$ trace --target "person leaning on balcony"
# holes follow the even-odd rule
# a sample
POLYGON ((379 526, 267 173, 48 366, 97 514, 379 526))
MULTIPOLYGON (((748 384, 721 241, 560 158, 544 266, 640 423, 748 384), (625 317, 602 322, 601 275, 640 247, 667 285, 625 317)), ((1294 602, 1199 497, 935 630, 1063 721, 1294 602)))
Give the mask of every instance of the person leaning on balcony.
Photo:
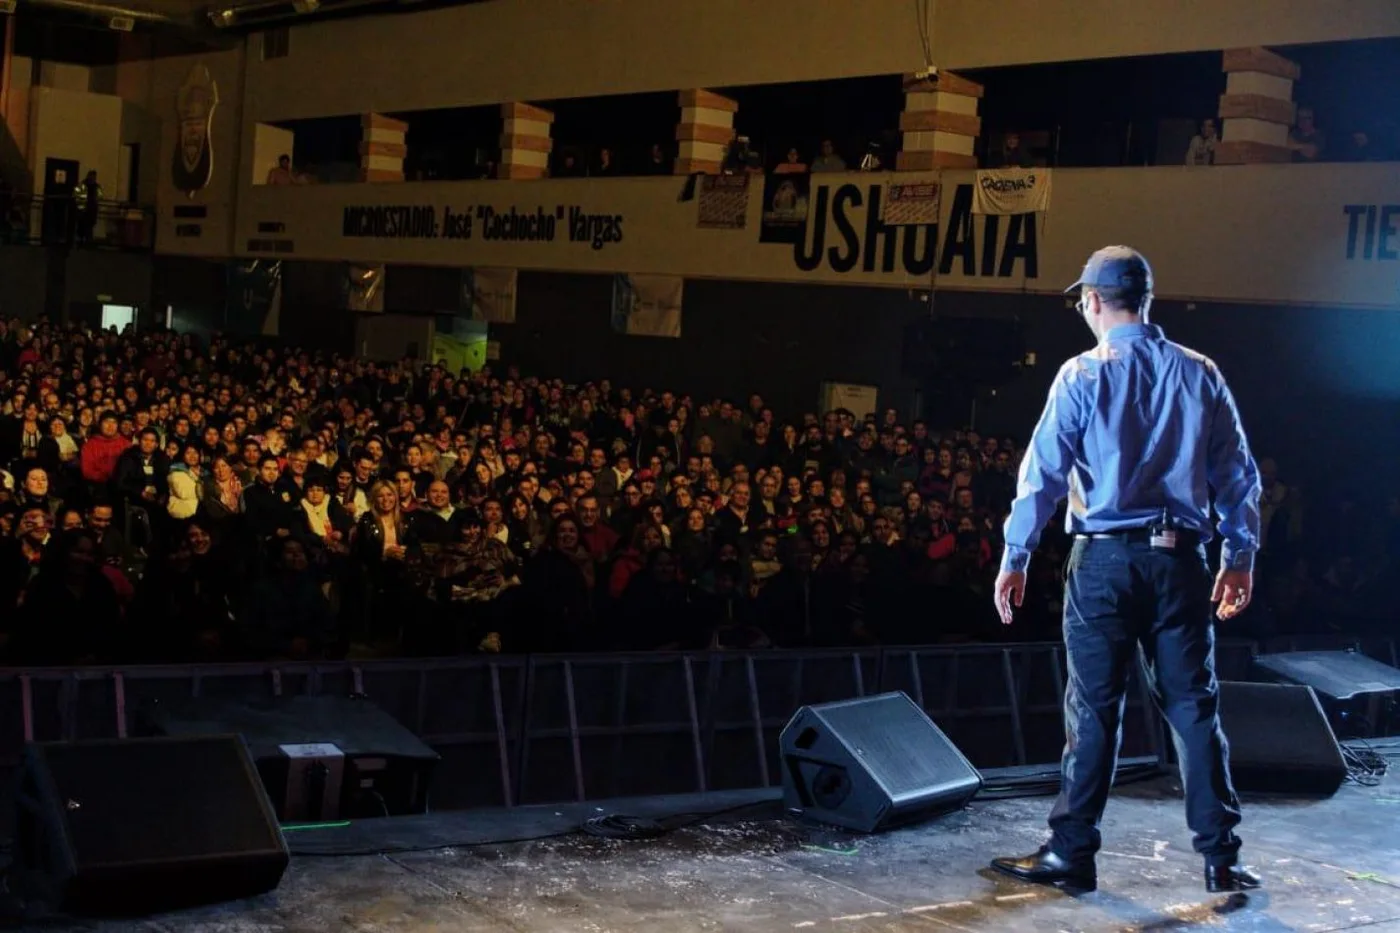
POLYGON ((1189 166, 1196 166, 1213 165, 1215 161, 1215 151, 1218 140, 1215 119, 1207 118, 1200 123, 1200 132, 1191 139, 1184 163, 1189 166))
POLYGON ((295 183, 295 179, 290 156, 283 153, 279 158, 276 166, 268 171, 266 185, 291 185, 295 183))
POLYGON ((1300 107, 1297 112, 1295 125, 1290 129, 1288 137, 1288 146, 1293 152, 1294 162, 1313 162, 1322 161, 1326 147, 1325 136, 1316 124, 1314 110, 1309 107, 1300 107))
POLYGON ((804 174, 808 172, 808 166, 801 161, 801 156, 796 148, 791 148, 786 152, 785 160, 774 169, 774 174, 804 174))

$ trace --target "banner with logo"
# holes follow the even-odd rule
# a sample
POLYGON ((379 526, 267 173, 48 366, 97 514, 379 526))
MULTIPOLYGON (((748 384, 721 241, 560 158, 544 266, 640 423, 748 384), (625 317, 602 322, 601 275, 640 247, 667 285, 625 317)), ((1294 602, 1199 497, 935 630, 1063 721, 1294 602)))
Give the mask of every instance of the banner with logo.
POLYGON ((240 335, 262 334, 268 336, 276 336, 279 328, 282 266, 280 261, 258 260, 234 260, 227 266, 228 282, 225 328, 229 333, 240 335))
POLYGON ((985 215, 1013 215, 1048 211, 1051 186, 1051 171, 1045 168, 1007 168, 980 170, 976 172, 974 191, 974 213, 985 215))
POLYGON ((613 331, 629 335, 679 338, 681 334, 681 319, 684 284, 684 279, 678 276, 643 274, 619 274, 614 277, 612 318, 613 331))
POLYGON ((765 177, 764 198, 759 241, 769 243, 795 243, 801 240, 806 227, 810 198, 811 176, 805 173, 775 174, 765 177))
POLYGON ((892 183, 887 187, 886 196, 881 206, 881 222, 891 225, 937 224, 939 219, 940 197, 940 185, 936 182, 920 182, 916 183, 892 183))
MULTIPOLYGON (((1161 300, 1291 303, 1354 307, 1400 308, 1400 179, 1389 162, 1252 165, 1248 169, 1187 172, 1176 166, 1053 169, 1053 209, 1038 213, 976 214, 977 171, 812 174, 804 236, 795 243, 758 243, 760 182, 751 179, 750 229, 696 229, 697 204, 678 199, 676 177, 566 178, 504 183, 496 180, 421 182, 410 185, 251 186, 240 193, 233 241, 251 257, 285 259, 259 229, 275 218, 302 262, 411 264, 613 275, 620 270, 708 279, 918 288, 1057 294, 1076 278, 1089 254, 1106 244, 1127 243, 1150 257, 1161 300), (939 184, 938 222, 894 224, 887 202, 894 185, 939 184)), ((176 237, 166 219, 156 248, 171 255, 207 253, 212 241, 176 237)), ((995 180, 1013 173, 981 173, 995 180)))
POLYGON ((517 269, 476 267, 462 270, 462 309, 468 312, 473 320, 491 323, 514 323, 516 311, 517 269))
POLYGON ((700 180, 698 227, 712 229, 743 229, 746 225, 749 199, 750 175, 705 175, 700 180))
POLYGON ((384 291, 385 267, 381 264, 366 264, 350 263, 346 265, 345 280, 345 306, 348 311, 380 313, 384 311, 384 291))

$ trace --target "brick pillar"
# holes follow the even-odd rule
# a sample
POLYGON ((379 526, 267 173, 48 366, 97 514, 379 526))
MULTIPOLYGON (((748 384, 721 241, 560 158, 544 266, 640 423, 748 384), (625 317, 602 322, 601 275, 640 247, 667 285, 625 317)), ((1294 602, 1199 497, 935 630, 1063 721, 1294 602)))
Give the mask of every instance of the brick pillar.
POLYGON ((1293 84, 1301 73, 1296 63, 1264 48, 1255 47, 1223 51, 1222 69, 1227 76, 1225 93, 1220 97, 1221 140, 1216 147, 1216 164, 1236 164, 1292 161, 1292 151, 1288 146, 1288 132, 1294 121, 1296 109, 1292 99, 1293 84))
POLYGON ((555 117, 552 112, 528 104, 515 102, 502 105, 503 130, 500 140, 501 156, 498 168, 498 177, 502 179, 536 179, 545 177, 548 173, 549 156, 552 150, 552 123, 555 117))
POLYGON ((406 154, 405 136, 408 127, 406 123, 375 113, 362 114, 362 139, 359 146, 360 160, 360 180, 364 182, 404 182, 403 161, 406 154))
POLYGON ((942 72, 931 78, 907 77, 904 84, 905 107, 900 119, 902 141, 895 168, 900 171, 917 171, 938 168, 976 168, 975 143, 981 129, 978 103, 984 92, 983 86, 952 73, 942 72))
POLYGON ((732 100, 704 89, 680 91, 679 100, 681 115, 676 130, 678 153, 674 168, 674 174, 689 174, 700 172, 715 174, 720 172, 728 146, 733 136, 733 121, 739 105, 732 100))

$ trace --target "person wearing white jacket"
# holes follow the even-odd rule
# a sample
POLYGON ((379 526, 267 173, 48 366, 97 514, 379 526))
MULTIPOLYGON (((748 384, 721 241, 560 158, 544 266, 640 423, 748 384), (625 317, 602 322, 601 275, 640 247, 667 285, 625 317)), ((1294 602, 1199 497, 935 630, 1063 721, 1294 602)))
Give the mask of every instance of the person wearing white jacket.
POLYGON ((203 493, 203 482, 199 451, 195 445, 188 445, 181 451, 177 462, 172 465, 168 478, 169 499, 167 505, 168 514, 175 520, 186 520, 195 516, 203 493))

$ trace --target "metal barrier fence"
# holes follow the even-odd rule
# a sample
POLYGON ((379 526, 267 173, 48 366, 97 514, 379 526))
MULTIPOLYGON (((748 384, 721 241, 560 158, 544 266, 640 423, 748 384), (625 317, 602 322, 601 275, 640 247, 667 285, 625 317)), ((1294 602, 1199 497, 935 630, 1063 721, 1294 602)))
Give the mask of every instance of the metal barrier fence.
MULTIPOLYGON (((247 699, 302 694, 365 695, 444 756, 433 782, 433 804, 453 809, 770 786, 779 783, 777 735, 799 706, 896 690, 907 692, 978 768, 1055 765, 1063 742, 1061 707, 1065 675, 1063 646, 1053 643, 850 650, 511 656, 325 663, 0 670, 0 769, 14 766, 26 741, 124 737, 132 713, 151 704, 194 695, 247 699)), ((1253 656, 1265 650, 1356 649, 1394 665, 1395 641, 1312 636, 1266 642, 1221 640, 1216 662, 1221 679, 1246 679, 1253 656)), ((1124 719, 1124 756, 1164 754, 1164 733, 1141 678, 1134 677, 1124 719)))

